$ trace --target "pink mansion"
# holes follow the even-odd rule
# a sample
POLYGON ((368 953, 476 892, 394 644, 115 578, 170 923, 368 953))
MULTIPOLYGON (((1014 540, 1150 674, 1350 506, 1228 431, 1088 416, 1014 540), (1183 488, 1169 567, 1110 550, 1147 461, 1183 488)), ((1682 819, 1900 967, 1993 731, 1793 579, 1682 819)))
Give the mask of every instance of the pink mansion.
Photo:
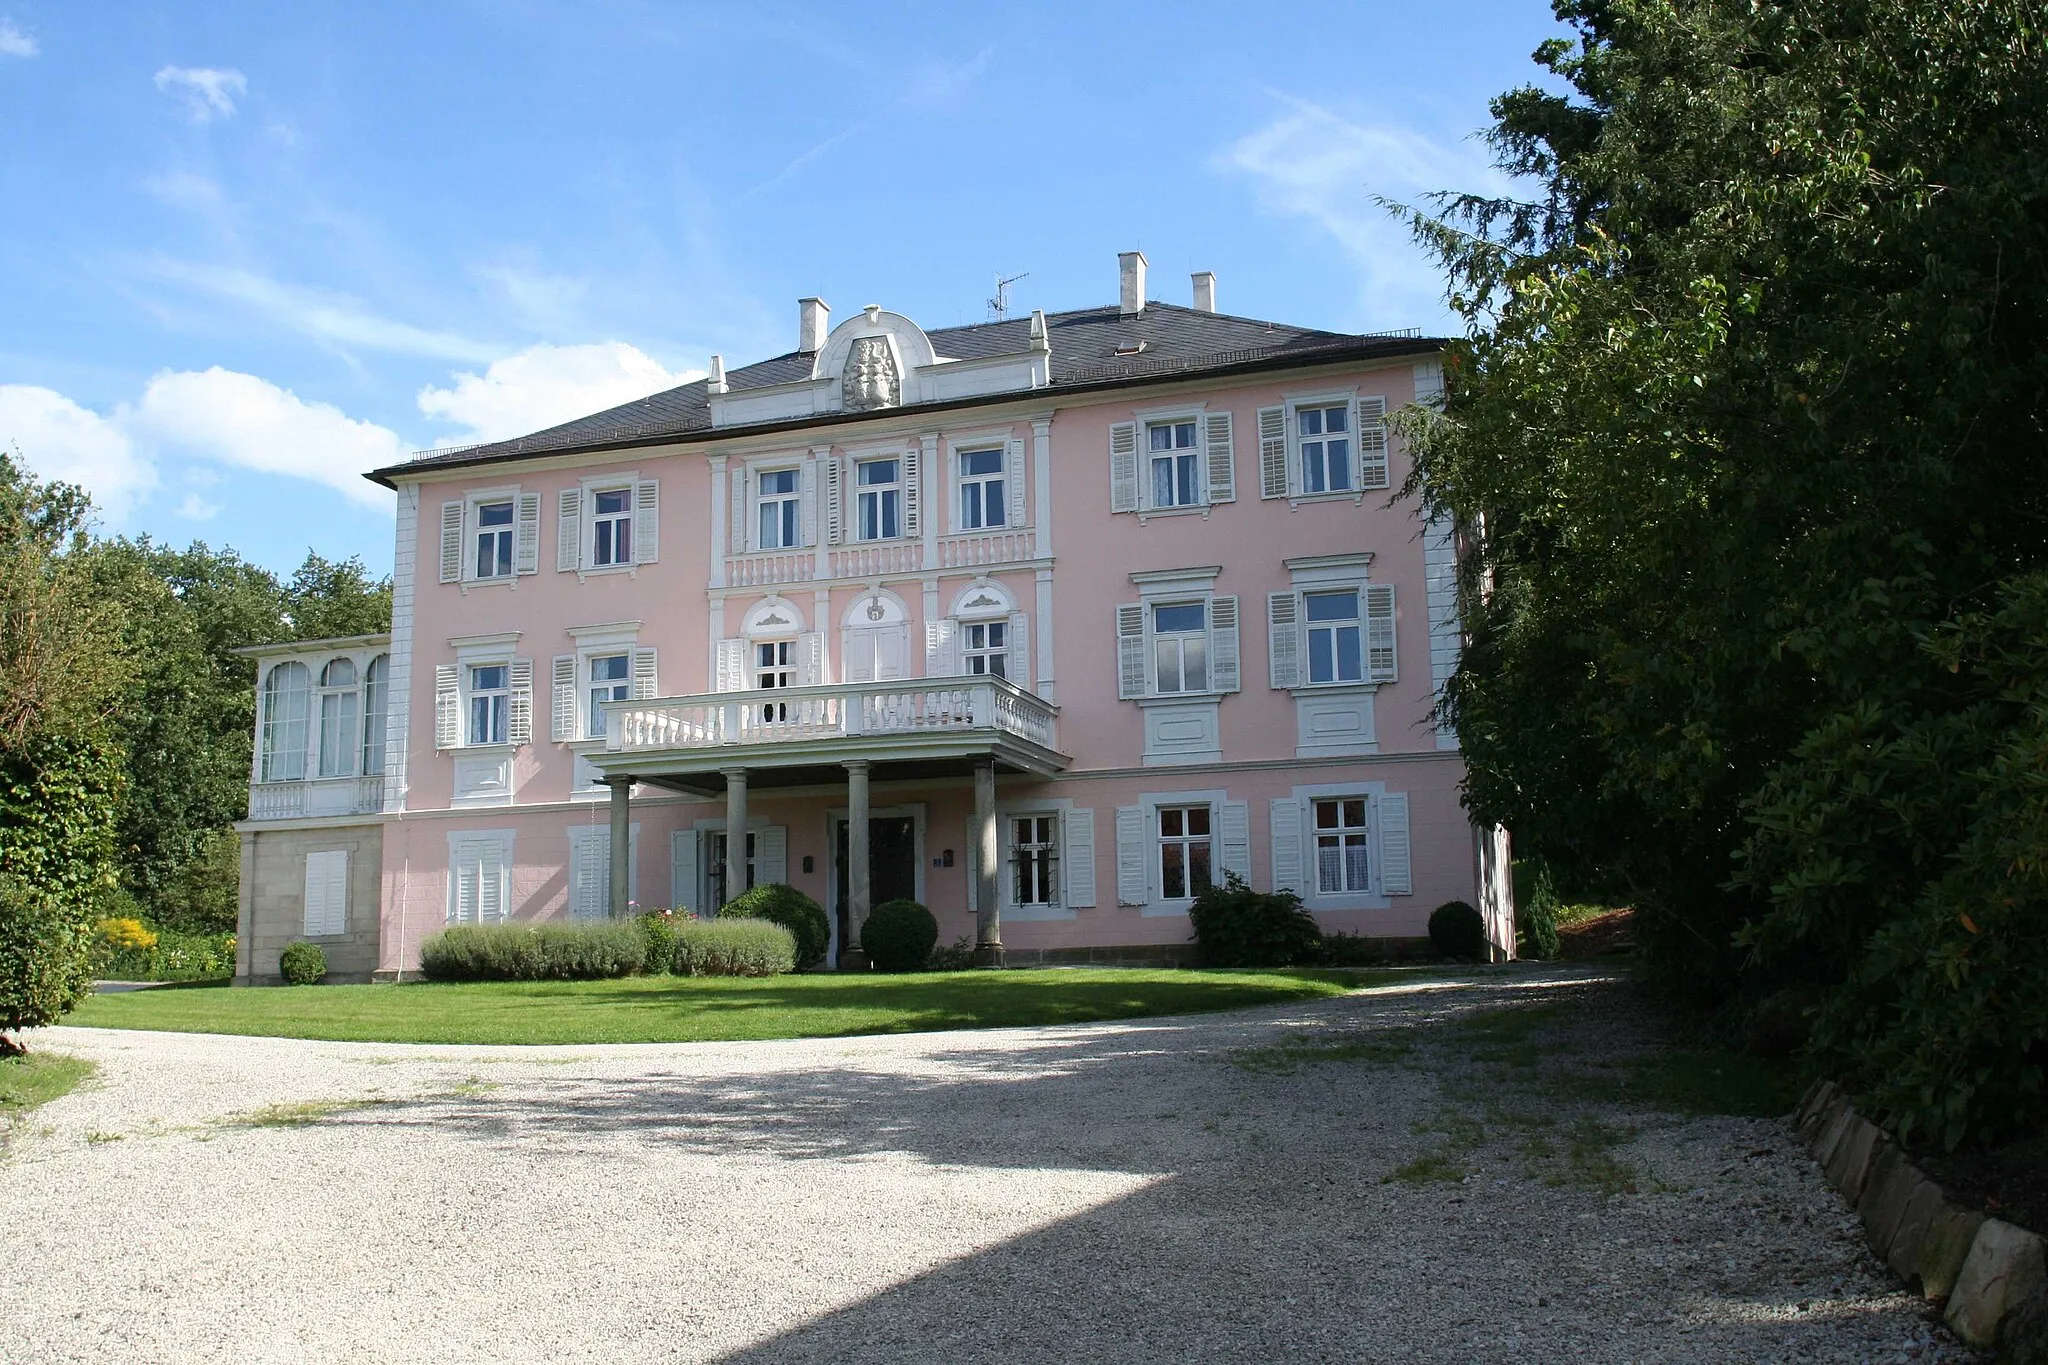
POLYGON ((448 924, 604 917, 661 905, 709 911, 754 883, 788 882, 826 906, 842 964, 871 905, 910 896, 998 962, 1175 960, 1187 954, 1192 897, 1227 873, 1298 892, 1325 930, 1419 938, 1432 908, 1455 898, 1480 906, 1498 955, 1513 951, 1503 834, 1473 827, 1458 800, 1463 761, 1432 708, 1458 657, 1453 535, 1393 496, 1407 469, 1386 415, 1438 393, 1437 340, 1308 330, 1216 312, 1213 276, 1194 275, 1192 307, 1148 300, 1144 256, 1123 254, 1117 304, 933 331, 872 305, 833 325, 822 300, 803 299, 795 350, 656 395, 512 441, 428 453, 370 476, 398 494, 392 633, 257 649, 259 708, 249 819, 243 823, 239 981, 277 980, 279 950, 297 938, 321 943, 338 978, 384 978, 416 967, 420 939, 448 924))

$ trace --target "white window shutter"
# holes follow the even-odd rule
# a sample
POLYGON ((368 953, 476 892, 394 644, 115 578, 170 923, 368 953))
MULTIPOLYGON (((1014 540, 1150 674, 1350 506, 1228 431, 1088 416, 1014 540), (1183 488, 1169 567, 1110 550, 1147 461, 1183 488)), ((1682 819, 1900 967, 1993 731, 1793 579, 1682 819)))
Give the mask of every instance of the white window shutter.
POLYGON ((756 878, 759 883, 788 884, 787 856, 787 826, 772 825, 754 830, 756 878))
POLYGON ((1243 801, 1225 801, 1220 803, 1219 818, 1220 840, 1220 866, 1225 873, 1232 872, 1249 882, 1251 878, 1251 865, 1248 803, 1243 801))
POLYGON ((1303 880, 1303 849, 1302 802, 1293 798, 1274 798, 1270 804, 1270 845, 1272 861, 1272 890, 1291 890, 1306 896, 1312 889, 1303 880))
POLYGON ((1075 809, 1065 812, 1062 823, 1063 845, 1061 849, 1062 903, 1069 908, 1093 908, 1097 903, 1094 811, 1090 809, 1075 809))
POLYGON ((656 648, 651 646, 638 646, 632 650, 632 673, 631 696, 637 700, 651 699, 660 695, 658 688, 658 657, 656 648))
POLYGON ((1149 903, 1148 842, 1146 835, 1146 810, 1140 806, 1121 806, 1116 809, 1115 819, 1118 904, 1128 906, 1139 906, 1149 903))
POLYGON ((458 861, 450 873, 453 882, 450 910, 450 920, 458 924, 473 923, 478 921, 482 869, 480 863, 466 847, 457 849, 458 861))
POLYGON ((540 497, 538 493, 521 493, 516 500, 516 572, 520 574, 533 574, 539 572, 539 551, 540 497))
POLYGON ((1300 607, 1298 595, 1292 591, 1269 593, 1268 602, 1269 672, 1271 688, 1290 689, 1300 685, 1300 607))
POLYGON ((1116 618, 1118 642, 1118 694, 1120 699, 1142 698, 1147 695, 1150 672, 1148 665, 1145 626, 1146 611, 1142 603, 1117 605, 1116 618))
POLYGON ((581 566, 582 522, 582 491, 579 486, 559 490, 557 521, 557 571, 562 572, 577 572, 581 566))
POLYGON ((903 536, 909 539, 919 538, 922 533, 922 501, 923 487, 921 449, 916 446, 905 449, 902 463, 903 483, 903 536))
MULTIPOLYGON (((999 910, 1006 913, 1015 908, 1015 819, 1000 815, 995 820, 997 839, 996 891, 999 910)), ((969 888, 977 885, 979 836, 975 816, 970 813, 966 818, 966 830, 964 846, 970 853, 969 888)))
POLYGON ((845 537, 844 465, 841 458, 834 456, 825 460, 825 504, 829 545, 835 546, 843 544, 845 537))
POLYGON ((678 914, 685 913, 693 907, 699 895, 699 874, 698 870, 699 842, 698 832, 694 829, 674 830, 670 836, 671 866, 671 886, 670 907, 678 914))
MULTIPOLYGON (((842 635, 842 662, 843 680, 848 683, 875 681, 876 670, 877 632, 870 628, 847 628, 842 635)), ((929 662, 929 650, 927 676, 935 676, 929 662)))
POLYGON ((573 655, 557 655, 552 660, 552 695, 551 740, 556 743, 574 741, 579 735, 578 714, 577 658, 573 655))
POLYGON ((509 671, 508 741, 515 746, 532 742, 533 702, 533 663, 531 659, 513 659, 509 671))
POLYGON ((743 464, 733 465, 731 488, 731 525, 730 546, 732 554, 745 553, 758 548, 758 530, 753 524, 750 514, 752 485, 756 476, 751 468, 743 464))
POLYGON ((798 686, 817 686, 823 682, 823 633, 813 631, 800 634, 796 642, 796 654, 797 660, 796 681, 798 686))
MULTIPOLYGON (((908 622, 880 628, 874 632, 876 680, 901 680, 909 677, 910 628, 908 622)), ((957 657, 954 670, 958 671, 957 657)))
POLYGON ((446 583, 462 581, 465 504, 460 501, 450 501, 443 504, 441 529, 439 581, 446 583))
POLYGON ((442 664, 435 667, 436 696, 436 747, 440 749, 454 748, 460 744, 460 698, 456 665, 442 664))
POLYGON ((715 690, 719 692, 746 690, 749 686, 747 675, 747 641, 740 638, 728 638, 718 641, 715 659, 715 690))
POLYGON ((334 936, 346 933, 346 905, 348 854, 347 850, 326 850, 307 853, 305 867, 303 934, 308 937, 334 936))
POLYGON ((1363 590, 1366 619, 1367 681, 1388 684, 1397 678, 1396 626, 1394 586, 1390 584, 1366 584, 1363 590))
POLYGON ((1406 793, 1386 793, 1373 802, 1378 847, 1381 891, 1385 895, 1412 894, 1409 813, 1409 799, 1406 793))
POLYGON ((1136 424, 1132 422, 1114 423, 1110 429, 1110 475, 1112 483, 1111 512, 1136 512, 1139 508, 1139 486, 1136 424))
POLYGON ((484 842, 476 904, 477 922, 490 923, 501 922, 508 918, 509 848, 494 840, 484 842))
POLYGON ((570 917, 579 920, 602 919, 609 911, 610 850, 609 827, 601 825, 573 828, 570 832, 569 899, 568 908, 570 917))
POLYGON ((1238 598, 1234 596, 1214 597, 1210 605, 1210 681, 1213 689, 1220 692, 1234 692, 1240 690, 1241 658, 1238 598))
POLYGON ((1007 444, 1005 468, 1008 525, 1014 529, 1026 525, 1025 468, 1025 443, 1020 439, 1012 439, 1007 444))
POLYGON ((1205 438, 1208 490, 1207 499, 1210 504, 1233 502, 1235 498, 1233 419, 1231 412, 1207 413, 1205 420, 1205 438))
POLYGON ((926 622, 926 677, 948 677, 958 675, 962 666, 959 645, 959 623, 955 618, 948 617, 926 622))
POLYGON ((1009 679, 1026 690, 1031 690, 1031 665, 1029 627, 1029 619, 1026 613, 1020 611, 1011 614, 1008 620, 1007 666, 1009 679))
POLYGON ((1382 396, 1358 398, 1355 431, 1359 455, 1359 488, 1386 488, 1390 486, 1389 444, 1385 419, 1387 402, 1382 396))
POLYGON ((1289 495, 1289 466, 1287 457, 1286 412, 1285 407, 1269 407, 1258 410, 1261 492, 1263 498, 1280 498, 1289 495))
POLYGON ((635 486, 634 535, 634 563, 645 564, 659 562, 659 486, 657 480, 639 480, 635 486))
POLYGON ((819 477, 818 462, 814 459, 807 459, 800 468, 800 534, 803 547, 815 547, 818 542, 818 515, 819 477))

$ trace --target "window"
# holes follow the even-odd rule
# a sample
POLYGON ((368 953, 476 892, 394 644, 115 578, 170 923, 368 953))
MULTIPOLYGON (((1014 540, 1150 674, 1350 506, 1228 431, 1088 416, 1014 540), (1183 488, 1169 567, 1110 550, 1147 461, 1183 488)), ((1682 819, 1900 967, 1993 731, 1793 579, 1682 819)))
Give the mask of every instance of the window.
MULTIPOLYGON (((755 686, 760 689, 788 688, 794 685, 796 641, 791 640, 758 642, 755 646, 755 686)), ((760 709, 763 723, 773 723, 787 720, 787 704, 767 704, 760 709)))
POLYGON ((1208 691, 1206 608, 1201 602, 1153 606, 1155 691, 1160 694, 1208 691))
POLYGON ((756 885, 757 865, 757 835, 751 831, 745 836, 746 862, 740 878, 729 877, 727 865, 728 837, 724 831, 712 831, 707 834, 708 855, 707 886, 710 908, 714 911, 756 885), (744 883, 736 888, 730 884, 736 879, 744 883))
POLYGON ((1150 423, 1146 428, 1152 506, 1158 508, 1197 506, 1201 504, 1196 443, 1196 423, 1191 420, 1150 423))
POLYGON ((306 855, 303 909, 303 932, 308 937, 328 937, 343 935, 347 930, 348 850, 311 851, 306 855))
POLYGON ((1310 683, 1357 682, 1364 679, 1358 594, 1355 590, 1305 593, 1304 604, 1307 627, 1309 678, 1310 683))
POLYGON ((1363 796, 1313 801, 1313 810, 1317 888, 1319 895, 1370 891, 1368 852, 1367 800, 1363 796))
POLYGON ((511 576, 514 571, 514 502, 509 500, 479 504, 476 509, 476 533, 475 578, 482 579, 511 576))
POLYGON ((967 674, 1007 677, 1008 635, 1007 622, 975 622, 962 625, 964 670, 967 674))
POLYGON ((630 655, 622 653, 590 657, 588 664, 589 684, 587 692, 588 705, 585 734, 588 739, 604 738, 606 732, 603 705, 606 701, 626 700, 630 695, 630 655))
POLYGON ((323 667, 320 678, 320 738, 317 773, 321 777, 345 777, 353 774, 358 742, 357 725, 360 698, 356 690, 357 676, 353 662, 345 658, 336 658, 323 667))
POLYGON ((762 472, 757 475, 758 531, 757 548, 763 550, 795 548, 799 543, 799 514, 800 500, 797 469, 785 469, 762 472))
POLYGON ((1345 491, 1352 489, 1349 403, 1299 408, 1296 413, 1301 467, 1301 491, 1305 494, 1345 491))
POLYGON ((263 734, 260 781, 295 781, 303 779, 308 741, 311 683, 310 674, 304 665, 292 661, 274 666, 265 679, 263 701, 263 734))
POLYGON ((508 742, 509 665, 500 664, 472 665, 469 669, 469 725, 467 743, 472 745, 503 744, 508 742))
POLYGON ((1166 900, 1191 899, 1212 887, 1211 807, 1205 803, 1185 806, 1162 806, 1158 808, 1158 852, 1161 895, 1166 900))
POLYGON ((1045 814, 1018 817, 1013 820, 1012 829, 1014 884, 1014 904, 1021 906, 1052 905, 1056 900, 1056 875, 1058 815, 1045 814))
POLYGON ((389 704, 389 660, 387 655, 380 655, 372 660, 366 672, 363 694, 363 739, 360 771, 367 776, 382 775, 385 771, 385 749, 389 704))
POLYGON ((1006 525, 1005 485, 1003 476, 1004 452, 1001 448, 962 451, 959 455, 959 481, 961 505, 959 524, 962 530, 997 528, 1006 525))
POLYGON ((632 489, 599 490, 594 494, 592 562, 595 567, 606 567, 633 563, 633 530, 632 489))
POLYGON ((892 539, 900 535, 901 497, 901 462, 894 458, 861 461, 857 467, 857 537, 862 540, 892 539))
POLYGON ((508 917, 510 894, 509 874, 513 863, 514 843, 513 830, 450 833, 449 838, 449 888, 447 919, 450 923, 499 923, 508 917))

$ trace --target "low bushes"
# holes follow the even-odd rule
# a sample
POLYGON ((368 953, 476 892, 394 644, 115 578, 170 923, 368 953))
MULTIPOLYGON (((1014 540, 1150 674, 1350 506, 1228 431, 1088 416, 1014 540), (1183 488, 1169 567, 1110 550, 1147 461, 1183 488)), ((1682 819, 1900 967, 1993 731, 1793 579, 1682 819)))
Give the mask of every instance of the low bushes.
POLYGON ((299 941, 287 945, 280 955, 280 972, 287 983, 293 985, 310 985, 319 983, 327 974, 327 964, 324 952, 319 946, 309 942, 299 941))
POLYGON ((796 970, 796 939, 785 926, 763 919, 723 917, 714 920, 678 919, 673 922, 674 942, 668 970, 678 975, 755 977, 785 974, 796 970))
POLYGON ((1430 916, 1428 930, 1433 947, 1439 956, 1461 960, 1481 960, 1485 955, 1486 947, 1484 921, 1478 910, 1466 902, 1454 900, 1439 906, 1430 916))
POLYGON ((428 937, 421 945, 421 971, 430 980, 445 981, 601 979, 626 976, 642 971, 647 961, 648 937, 637 923, 604 921, 574 924, 546 923, 453 926, 428 937))
POLYGON ((938 938, 938 923, 926 907, 913 901, 900 899, 881 903, 871 911, 862 929, 862 947, 877 970, 888 972, 920 971, 929 962, 938 938))
POLYGON ((1223 885, 1211 887, 1197 897, 1190 911, 1201 965, 1215 967, 1277 967, 1321 961, 1323 938, 1312 916, 1304 909, 1300 897, 1292 891, 1257 893, 1235 872, 1226 872, 1223 885))
POLYGON ((199 934, 153 929, 133 917, 102 918, 95 927, 90 966, 95 978, 138 981, 183 981, 231 977, 235 969, 236 938, 230 933, 199 934))
POLYGON ((830 926, 824 909, 811 897, 786 884, 770 883, 750 888, 718 911, 718 917, 724 919, 757 919, 779 924, 791 934, 795 944, 797 970, 808 970, 823 963, 830 943, 830 926))

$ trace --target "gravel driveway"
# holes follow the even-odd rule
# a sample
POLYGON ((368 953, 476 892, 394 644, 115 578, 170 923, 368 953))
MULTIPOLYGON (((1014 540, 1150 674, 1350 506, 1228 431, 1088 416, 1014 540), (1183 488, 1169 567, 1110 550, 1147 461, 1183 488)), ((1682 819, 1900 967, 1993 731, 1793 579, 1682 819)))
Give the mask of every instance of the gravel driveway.
POLYGON ((1641 1044, 1646 1028, 1620 984, 1583 971, 1520 968, 1461 983, 1417 983, 1308 1005, 1120 1024, 803 1042, 534 1048, 402 1046, 54 1029, 34 1045, 93 1057, 100 1083, 35 1112, 0 1159, 0 1361, 52 1361, 1704 1361, 1968 1360, 1862 1249, 1855 1221, 1778 1121, 1676 1117, 1585 1100, 1530 1060, 1568 1055, 1597 1070, 1641 1044))

